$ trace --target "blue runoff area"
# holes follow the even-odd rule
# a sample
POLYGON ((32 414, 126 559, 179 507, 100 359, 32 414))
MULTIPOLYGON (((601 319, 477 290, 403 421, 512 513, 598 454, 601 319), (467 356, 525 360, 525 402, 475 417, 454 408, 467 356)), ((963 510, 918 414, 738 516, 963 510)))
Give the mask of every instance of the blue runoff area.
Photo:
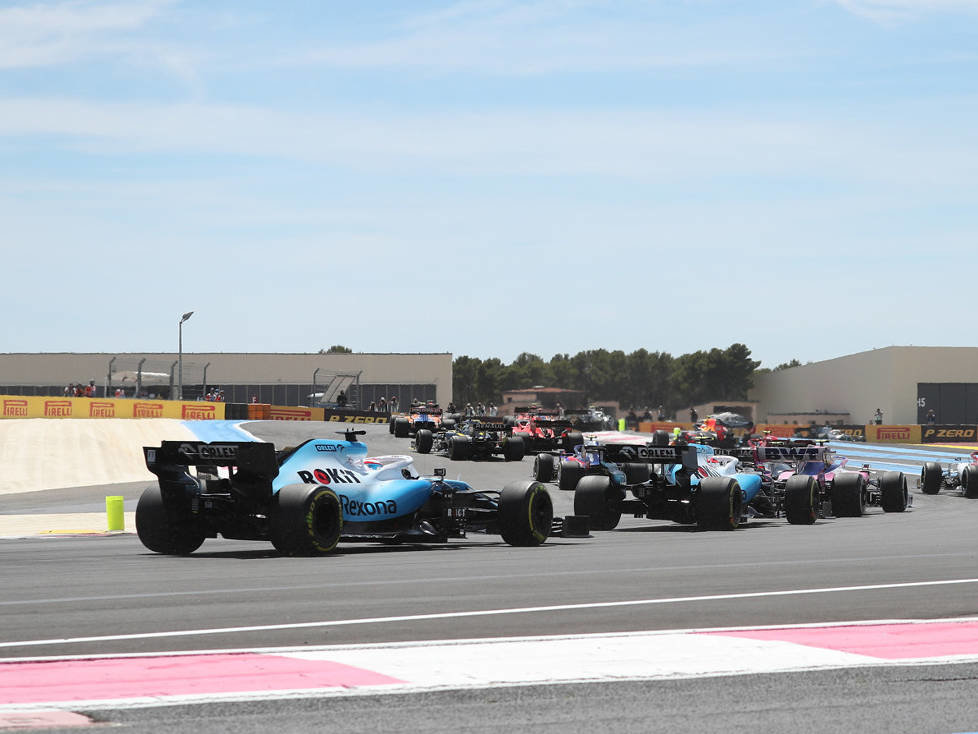
MULTIPOLYGON (((899 447, 847 442, 830 442, 829 446, 841 456, 850 457, 850 469, 861 463, 870 463, 872 469, 898 471, 919 471, 923 462, 932 461, 944 463, 954 460, 955 455, 944 451, 899 447)), ((968 456, 973 449, 963 447, 960 456, 968 456)))
POLYGON ((246 421, 204 420, 197 421, 189 420, 182 423, 191 430, 199 440, 207 442, 218 441, 253 441, 256 439, 239 426, 246 421))

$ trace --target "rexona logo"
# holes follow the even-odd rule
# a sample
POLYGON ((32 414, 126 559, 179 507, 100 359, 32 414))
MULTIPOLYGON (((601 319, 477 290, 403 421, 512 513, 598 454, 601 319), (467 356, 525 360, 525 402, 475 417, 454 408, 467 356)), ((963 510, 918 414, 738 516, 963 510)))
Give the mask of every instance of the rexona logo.
POLYGON ((3 400, 3 417, 27 417, 28 413, 28 400, 8 399, 3 400))
POLYGON ((111 402, 93 401, 89 405, 89 417, 95 417, 108 418, 115 417, 115 404, 111 402))
POLYGON ((332 483, 352 484, 354 483, 359 484, 360 480, 356 473, 351 470, 340 468, 332 468, 320 469, 316 468, 311 472, 303 470, 298 471, 297 474, 304 483, 319 484, 325 485, 332 483))
POLYGON ((46 400, 44 404, 44 417, 72 417, 72 405, 70 400, 46 400))
POLYGON ((349 516, 357 517, 370 516, 389 516, 397 514, 397 503, 393 500, 370 502, 361 502, 356 500, 352 500, 343 494, 338 495, 342 508, 343 514, 349 516))
POLYGON ((911 432, 909 427, 894 427, 892 428, 878 428, 877 433, 878 439, 883 440, 909 440, 911 437, 911 432))
POLYGON ((216 414, 217 406, 213 405, 185 405, 182 406, 182 418, 194 420, 212 420, 216 418, 216 414))
POLYGON ((133 407, 133 417, 138 418, 148 418, 163 417, 164 404, 160 403, 155 403, 136 401, 133 407))
POLYGON ((237 446, 231 445, 214 445, 182 443, 179 449, 179 452, 190 458, 203 459, 213 459, 224 460, 237 458, 237 446))
POLYGON ((957 428, 953 429, 933 428, 926 428, 923 437, 925 439, 943 439, 966 440, 973 440, 976 436, 976 428, 957 428))

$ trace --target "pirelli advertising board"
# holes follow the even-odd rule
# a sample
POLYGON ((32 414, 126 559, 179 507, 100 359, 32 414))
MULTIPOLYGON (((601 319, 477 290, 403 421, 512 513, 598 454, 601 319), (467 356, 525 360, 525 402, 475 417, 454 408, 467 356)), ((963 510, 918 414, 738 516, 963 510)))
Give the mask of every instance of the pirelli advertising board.
POLYGON ((921 443, 921 425, 881 425, 871 424, 866 426, 866 441, 870 443, 921 443))
POLYGON ((967 442, 972 443, 978 441, 978 428, 973 425, 923 425, 921 429, 921 443, 952 443, 967 442))
POLYGON ((223 420, 225 416, 225 404, 216 402, 122 399, 66 398, 27 396, 0 396, 0 419, 29 418, 168 418, 186 420, 223 420))

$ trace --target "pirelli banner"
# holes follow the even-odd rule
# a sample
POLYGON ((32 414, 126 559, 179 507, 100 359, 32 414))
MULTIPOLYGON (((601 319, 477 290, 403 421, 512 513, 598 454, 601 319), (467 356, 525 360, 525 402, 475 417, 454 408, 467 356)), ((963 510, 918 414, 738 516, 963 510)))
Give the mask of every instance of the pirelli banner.
POLYGON ((225 404, 216 402, 124 399, 64 398, 25 396, 0 396, 0 419, 25 418, 167 418, 186 420, 223 420, 225 416, 225 404))
POLYGON ((921 429, 921 443, 949 443, 968 442, 973 443, 978 441, 978 428, 973 425, 923 425, 921 429))
POLYGON ((369 411, 326 409, 323 420, 330 422, 357 423, 362 424, 387 424, 391 417, 391 413, 381 413, 369 411))
POLYGON ((921 425, 881 425, 871 424, 866 426, 866 441, 870 443, 921 443, 921 425))

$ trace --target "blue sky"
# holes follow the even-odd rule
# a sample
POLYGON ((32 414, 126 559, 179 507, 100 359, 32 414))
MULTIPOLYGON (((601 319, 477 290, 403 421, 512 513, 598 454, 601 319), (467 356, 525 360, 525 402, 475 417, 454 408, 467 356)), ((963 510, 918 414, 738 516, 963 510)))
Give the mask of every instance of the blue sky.
POLYGON ((308 352, 340 342, 358 351, 451 353, 510 360, 525 350, 545 357, 592 348, 686 352, 743 341, 767 367, 795 358, 808 362, 892 344, 973 346, 970 326, 978 235, 978 0, 801 0, 794 2, 475 0, 460 2, 71 2, 0 2, 0 214, 4 277, 0 352, 176 351, 179 314, 196 311, 184 328, 184 351, 308 352))

